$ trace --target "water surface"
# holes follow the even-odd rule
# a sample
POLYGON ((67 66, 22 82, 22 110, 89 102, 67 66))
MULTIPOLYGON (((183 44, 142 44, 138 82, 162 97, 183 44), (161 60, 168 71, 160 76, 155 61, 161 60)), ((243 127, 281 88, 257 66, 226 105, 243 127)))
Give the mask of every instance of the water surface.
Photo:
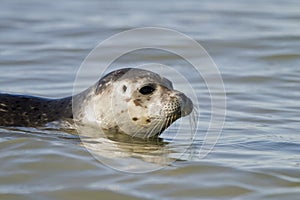
MULTIPOLYGON (((148 2, 131 0, 122 2, 100 1, 52 1, 44 2, 31 0, 27 1, 2 1, 0 12, 0 91, 5 92, 31 94, 49 97, 60 97, 72 94, 73 83, 81 62, 98 43, 112 35, 131 28, 147 26, 155 26, 175 29, 192 37, 205 47, 219 68, 225 84, 227 96, 227 114, 225 126, 213 151, 206 158, 199 158, 198 152, 201 147, 201 138, 193 143, 181 160, 170 164, 157 171, 138 175, 116 171, 100 163, 81 145, 77 137, 60 130, 43 130, 28 128, 1 128, 0 147, 0 199, 174 199, 298 199, 300 194, 300 139, 299 135, 300 123, 300 87, 300 31, 299 27, 300 11, 300 2, 291 0, 255 1, 250 2, 233 0, 221 2, 203 1, 185 1, 181 2, 155 1, 148 2)), ((202 119, 198 134, 202 136, 209 119, 209 100, 203 83, 194 82, 200 94, 204 94, 201 115, 202 119)), ((154 55, 143 54, 143 58, 178 66, 180 61, 154 51, 154 55)), ((172 144, 173 156, 185 146, 179 141, 172 144)), ((125 65, 132 64, 138 60, 124 60, 118 62, 125 65)), ((189 49, 175 40, 171 45, 189 49)), ((82 88, 88 87, 89 73, 84 84, 82 88)), ((124 160, 125 165, 130 163, 130 157, 124 160)), ((107 54, 115 52, 113 48, 107 54)), ((190 55, 195 56, 191 49, 190 55)))

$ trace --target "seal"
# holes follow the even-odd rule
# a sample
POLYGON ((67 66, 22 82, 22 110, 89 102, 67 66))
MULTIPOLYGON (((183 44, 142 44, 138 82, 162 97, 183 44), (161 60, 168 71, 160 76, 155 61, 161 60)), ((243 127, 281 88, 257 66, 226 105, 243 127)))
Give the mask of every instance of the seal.
POLYGON ((47 123, 57 121, 71 121, 76 124, 80 124, 98 127, 105 132, 117 133, 124 133, 133 137, 148 138, 159 135, 174 122, 181 117, 189 115, 193 109, 193 102, 183 93, 173 89, 171 81, 151 71, 134 68, 124 68, 112 72, 106 75, 93 85, 84 91, 76 95, 58 99, 51 99, 39 97, 9 94, 0 94, 0 126, 25 126, 36 127, 45 126, 47 123))

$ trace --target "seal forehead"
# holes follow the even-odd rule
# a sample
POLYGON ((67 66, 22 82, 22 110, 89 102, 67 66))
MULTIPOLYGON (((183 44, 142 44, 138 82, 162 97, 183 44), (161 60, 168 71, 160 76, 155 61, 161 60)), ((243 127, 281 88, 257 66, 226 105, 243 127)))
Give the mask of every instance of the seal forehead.
POLYGON ((132 70, 129 68, 125 68, 123 69, 117 70, 110 73, 101 78, 97 83, 96 86, 95 94, 99 94, 100 93, 107 88, 110 84, 110 83, 114 82, 119 79, 123 76, 129 71, 132 70))
POLYGON ((142 84, 154 82, 169 88, 173 89, 173 87, 172 82, 165 78, 153 72, 146 70, 134 68, 124 68, 109 73, 103 77, 98 81, 96 85, 95 94, 99 94, 106 89, 115 82, 118 81, 125 80, 131 83, 137 83, 142 84))
POLYGON ((146 70, 133 68, 134 69, 124 69, 125 71, 122 75, 118 77, 119 81, 124 80, 130 83, 137 83, 138 85, 141 84, 154 83, 160 85, 162 85, 171 89, 173 89, 173 86, 171 81, 165 78, 160 76, 159 74, 146 70))

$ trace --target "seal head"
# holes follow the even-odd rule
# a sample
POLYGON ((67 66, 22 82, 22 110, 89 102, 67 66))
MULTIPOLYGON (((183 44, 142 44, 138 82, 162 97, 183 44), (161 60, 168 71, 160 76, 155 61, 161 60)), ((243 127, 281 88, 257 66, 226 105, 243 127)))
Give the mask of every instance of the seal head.
POLYGON ((185 94, 173 89, 172 83, 168 79, 164 78, 157 74, 146 70, 131 68, 125 68, 110 73, 98 81, 98 83, 85 92, 83 97, 79 94, 73 101, 73 111, 75 120, 85 124, 93 124, 98 126, 105 132, 120 132, 125 133, 133 137, 146 138, 157 136, 178 119, 191 113, 193 108, 193 103, 185 94), (79 97, 80 101, 75 99, 79 97), (84 106, 74 105, 79 104, 84 106))

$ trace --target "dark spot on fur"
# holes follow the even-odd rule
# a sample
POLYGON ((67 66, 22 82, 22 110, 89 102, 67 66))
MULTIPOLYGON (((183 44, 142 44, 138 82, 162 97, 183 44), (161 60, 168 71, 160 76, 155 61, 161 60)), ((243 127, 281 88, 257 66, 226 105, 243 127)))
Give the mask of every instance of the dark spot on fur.
POLYGON ((127 88, 124 84, 122 88, 124 93, 126 92, 127 88))
POLYGON ((147 119, 146 122, 149 123, 152 121, 149 119, 147 119))
POLYGON ((133 117, 132 119, 133 121, 137 121, 139 119, 137 117, 133 117))
POLYGON ((136 106, 141 106, 142 107, 141 101, 143 100, 140 99, 136 99, 133 101, 136 106))
POLYGON ((101 78, 98 82, 97 85, 95 92, 95 94, 99 94, 100 93, 108 87, 108 84, 106 83, 113 82, 114 82, 120 78, 127 73, 130 69, 131 68, 125 68, 123 69, 117 70, 110 73, 101 78))

